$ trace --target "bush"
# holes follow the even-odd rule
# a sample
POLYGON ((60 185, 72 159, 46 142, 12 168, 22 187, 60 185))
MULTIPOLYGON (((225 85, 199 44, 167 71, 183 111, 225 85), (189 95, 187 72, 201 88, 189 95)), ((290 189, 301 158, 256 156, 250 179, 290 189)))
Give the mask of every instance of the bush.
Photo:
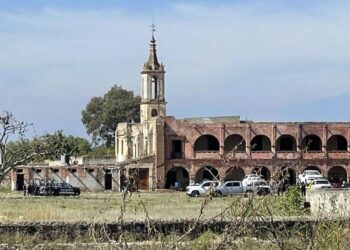
POLYGON ((296 186, 292 186, 290 187, 289 187, 282 197, 281 202, 282 209, 287 213, 290 214, 300 214, 303 212, 301 207, 303 202, 303 198, 301 195, 299 188, 296 186))

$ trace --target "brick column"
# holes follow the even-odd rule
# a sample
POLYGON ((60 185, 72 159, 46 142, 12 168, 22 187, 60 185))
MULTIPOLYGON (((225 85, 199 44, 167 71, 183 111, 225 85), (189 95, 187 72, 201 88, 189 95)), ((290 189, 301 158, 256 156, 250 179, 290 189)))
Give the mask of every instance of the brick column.
POLYGON ((274 156, 276 155, 276 125, 274 122, 272 125, 272 133, 271 140, 272 138, 271 145, 271 150, 274 156))
POLYGON ((252 155, 250 155, 251 151, 250 153, 251 145, 250 147, 251 135, 251 125, 252 124, 248 123, 246 129, 246 139, 245 137, 246 143, 246 152, 249 157, 252 155))
POLYGON ((225 124, 223 124, 225 123, 221 124, 220 131, 220 142, 219 140, 220 146, 220 155, 223 156, 224 154, 224 149, 225 133, 225 124))
POLYGON ((302 126, 303 125, 299 124, 297 126, 297 136, 296 141, 297 151, 300 152, 301 150, 302 133, 302 126))
POLYGON ((191 168, 189 172, 190 184, 193 183, 195 183, 195 174, 196 174, 195 170, 195 166, 194 162, 191 162, 191 168))
POLYGON ((322 145, 323 157, 326 158, 327 156, 327 144, 328 132, 328 128, 327 124, 324 124, 323 127, 322 143, 322 145))

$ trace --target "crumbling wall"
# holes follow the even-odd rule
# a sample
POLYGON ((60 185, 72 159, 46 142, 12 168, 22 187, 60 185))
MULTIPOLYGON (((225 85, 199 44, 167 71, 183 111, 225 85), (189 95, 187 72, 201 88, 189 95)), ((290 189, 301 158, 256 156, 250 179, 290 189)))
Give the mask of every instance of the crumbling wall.
POLYGON ((350 189, 323 189, 319 190, 313 190, 307 191, 306 199, 310 204, 310 210, 312 215, 319 216, 350 216, 350 189))

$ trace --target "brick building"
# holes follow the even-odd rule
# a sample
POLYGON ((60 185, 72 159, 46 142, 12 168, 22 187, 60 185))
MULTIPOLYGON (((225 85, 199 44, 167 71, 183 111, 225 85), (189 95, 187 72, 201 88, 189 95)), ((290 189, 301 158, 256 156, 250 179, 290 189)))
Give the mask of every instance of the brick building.
POLYGON ((34 163, 17 167, 10 172, 11 186, 11 190, 23 190, 24 183, 28 185, 30 180, 54 180, 58 182, 66 182, 76 186, 80 187, 81 191, 95 192, 109 190, 114 191, 119 191, 119 170, 115 165, 115 158, 113 157, 96 158, 90 157, 81 157, 77 158, 72 158, 68 164, 66 160, 58 161, 46 161, 42 163, 34 163))
POLYGON ((231 117, 212 117, 179 119, 166 115, 165 86, 165 71, 164 66, 158 62, 154 36, 150 42, 149 57, 141 72, 141 98, 140 123, 119 123, 116 130, 116 151, 117 165, 123 164, 123 174, 128 175, 136 172, 136 188, 153 190, 159 188, 170 188, 177 182, 183 188, 191 182, 200 182, 205 179, 212 179, 214 175, 223 180, 241 180, 245 175, 257 172, 269 180, 274 177, 283 176, 292 184, 296 182, 296 175, 307 169, 317 169, 332 182, 337 183, 347 180, 350 173, 350 123, 336 122, 265 122, 243 121, 237 116, 231 117), (134 160, 132 164, 128 164, 129 160, 134 160))

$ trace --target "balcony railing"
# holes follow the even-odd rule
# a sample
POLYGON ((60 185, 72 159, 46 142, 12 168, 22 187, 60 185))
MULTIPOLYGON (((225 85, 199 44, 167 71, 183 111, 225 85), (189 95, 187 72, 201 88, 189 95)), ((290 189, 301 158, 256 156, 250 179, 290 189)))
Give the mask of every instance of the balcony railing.
POLYGON ((195 151, 194 154, 195 158, 198 159, 219 159, 220 157, 219 151, 217 150, 202 150, 204 151, 200 150, 202 151, 195 151))

